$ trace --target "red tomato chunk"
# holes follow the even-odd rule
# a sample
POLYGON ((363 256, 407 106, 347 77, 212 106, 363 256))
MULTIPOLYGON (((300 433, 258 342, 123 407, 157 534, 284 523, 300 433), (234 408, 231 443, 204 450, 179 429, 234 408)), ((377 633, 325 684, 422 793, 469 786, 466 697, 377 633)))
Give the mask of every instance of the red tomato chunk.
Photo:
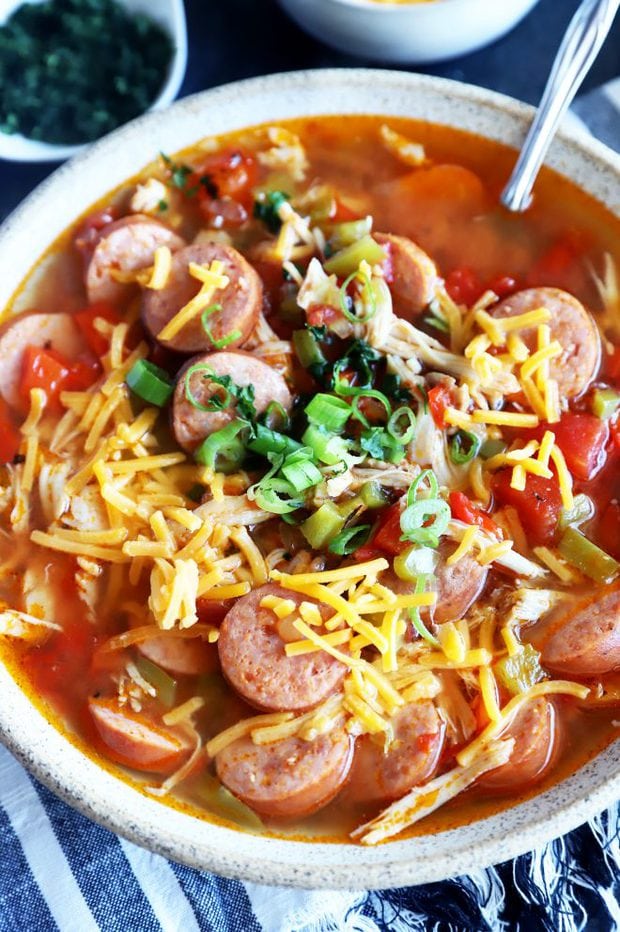
POLYGON ((525 491, 519 491, 511 488, 512 469, 498 471, 493 480, 493 491, 499 504, 512 506, 516 509, 529 542, 534 545, 542 545, 552 542, 555 536, 561 504, 561 496, 556 478, 548 479, 528 474, 525 491))

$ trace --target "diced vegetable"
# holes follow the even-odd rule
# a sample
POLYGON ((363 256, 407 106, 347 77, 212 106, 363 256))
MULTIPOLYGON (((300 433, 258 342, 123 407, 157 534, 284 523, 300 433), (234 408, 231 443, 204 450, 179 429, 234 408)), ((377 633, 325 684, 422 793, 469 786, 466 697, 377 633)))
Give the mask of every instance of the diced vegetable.
POLYGON ((407 542, 401 540, 401 529, 400 525, 401 507, 399 503, 395 503, 384 511, 380 517, 378 529, 371 542, 373 546, 383 551, 388 554, 397 555, 407 549, 411 545, 407 542))
POLYGON ((421 573, 427 576, 434 574, 436 566, 437 554, 432 548, 420 546, 413 544, 401 553, 394 557, 393 565, 394 571, 399 578, 407 582, 415 582, 421 573))
POLYGON ((313 366, 323 366, 327 361, 322 351, 318 341, 314 333, 309 329, 293 331, 292 339, 296 354, 302 366, 307 369, 313 366))
POLYGON ((214 470, 224 472, 231 472, 238 468, 245 456, 246 447, 238 435, 248 426, 245 421, 237 419, 231 422, 223 428, 207 437, 194 452, 194 457, 196 461, 214 470))
POLYGON ((302 443, 312 449, 316 459, 327 465, 336 465, 343 461, 348 452, 348 446, 347 441, 343 438, 326 431, 319 426, 311 423, 302 436, 302 443))
POLYGON ((336 535, 332 540, 328 548, 330 552, 342 556, 350 555, 359 547, 366 543, 371 529, 371 525, 365 524, 345 529, 336 535))
POLYGON ((21 441, 21 435, 13 420, 9 407, 4 399, 0 397, 0 464, 5 464, 12 463, 18 452, 21 441))
POLYGON ((595 416, 601 419, 607 420, 615 415, 620 405, 620 394, 611 388, 598 388, 594 390, 592 398, 592 411, 595 416))
POLYGON ((259 830, 263 828, 263 823, 255 812, 239 800, 222 785, 218 779, 206 771, 200 778, 199 792, 208 807, 214 814, 239 826, 251 830, 259 830))
POLYGON ((99 357, 105 354, 109 347, 109 340, 95 328, 95 319, 101 318, 114 325, 119 324, 121 319, 117 310, 114 306, 104 302, 98 302, 74 313, 73 318, 83 335, 90 349, 99 357))
POLYGON ((608 554, 589 540, 575 528, 569 526, 563 534, 558 546, 561 555, 572 565, 576 567, 587 576, 602 584, 611 582, 620 573, 620 564, 608 554))
POLYGON ((360 489, 360 496, 363 503, 367 508, 371 509, 384 507, 388 504, 389 500, 387 493, 379 482, 373 480, 364 483, 360 489))
POLYGON ((160 667, 153 663, 145 657, 139 656, 136 662, 136 666, 142 677, 156 689, 158 698, 166 708, 171 708, 175 705, 177 683, 173 677, 172 677, 160 667))
POLYGON ((547 479, 533 475, 528 475, 525 491, 514 490, 511 486, 512 470, 502 469, 493 478, 493 491, 499 504, 512 506, 516 509, 529 542, 533 545, 543 545, 551 542, 555 539, 561 506, 561 498, 557 478, 547 479))
POLYGON ((325 271, 329 274, 336 274, 339 278, 344 278, 357 271, 361 262, 365 261, 371 266, 382 263, 386 258, 385 250, 368 234, 336 253, 324 263, 325 271))
POLYGON ((507 690, 514 695, 525 692, 545 678, 546 674, 540 665, 540 655, 531 644, 524 644, 518 652, 512 657, 508 656, 495 663, 493 669, 501 685, 507 690))
POLYGON ((479 452, 479 454, 483 460, 489 459, 498 454, 502 453, 507 449, 507 445, 505 441, 499 439, 487 438, 481 445, 479 452))
POLYGON ((601 547, 616 559, 620 559, 620 503, 613 501, 605 508, 597 529, 597 539, 601 547))
POLYGON ((588 496, 583 493, 578 493, 574 498, 574 503, 573 508, 568 511, 562 507, 558 522, 558 531, 563 532, 568 526, 578 526, 593 517, 595 510, 593 502, 588 496))
POLYGON ((391 435, 390 435, 386 429, 379 427, 372 427, 363 431, 360 438, 360 448, 372 458, 396 464, 400 463, 403 459, 405 455, 405 447, 391 435))
POLYGON ((445 385, 438 385, 429 390, 428 395, 428 404, 433 419, 437 427, 441 428, 445 428, 445 413, 447 408, 452 405, 452 394, 450 388, 445 385))
POLYGON ((452 517, 465 523, 482 527, 483 529, 492 533, 497 533, 499 530, 498 525, 481 509, 472 502, 464 493, 454 491, 449 494, 449 503, 452 517))
POLYGON ((366 216, 365 218, 341 222, 333 225, 329 233, 328 243, 331 249, 335 252, 345 247, 357 242, 370 233, 372 228, 372 217, 366 216))
POLYGON ((291 483, 296 492, 302 492, 316 485, 322 481, 323 477, 320 471, 311 459, 312 454, 310 450, 302 448, 301 450, 295 451, 287 456, 281 467, 280 471, 285 478, 291 483))
POLYGON ((556 442, 564 455, 568 469, 576 479, 588 480, 598 473, 605 463, 606 457, 605 447, 609 437, 609 425, 593 415, 580 413, 565 413, 558 424, 554 424, 549 427, 555 434, 556 442))
POLYGON ((346 401, 335 396, 322 393, 317 393, 305 409, 305 413, 309 421, 330 432, 337 432, 341 430, 349 419, 352 413, 352 408, 346 401))
POLYGON ((69 361, 56 350, 30 346, 24 350, 20 391, 26 410, 30 403, 30 389, 41 388, 45 390, 48 408, 56 409, 60 408, 60 395, 62 391, 81 391, 89 387, 98 377, 100 370, 99 364, 91 365, 79 360, 69 361))
POLYGON ((414 543, 434 547, 438 546, 440 536, 444 534, 447 529, 451 514, 450 508, 446 502, 439 498, 428 498, 419 500, 407 506, 401 517, 400 524, 403 538, 414 543))
POLYGON ((166 371, 146 359, 139 359, 128 373, 126 379, 127 385, 136 395, 148 403, 161 407, 168 402, 174 391, 174 384, 166 371))
POLYGON ((300 530, 313 550, 324 549, 343 529, 346 519, 332 502, 325 502, 300 525, 300 530))
POLYGON ((257 181, 258 169, 255 158, 250 152, 232 147, 209 155, 188 182, 189 187, 198 187, 199 204, 204 213, 209 201, 230 198, 250 209, 252 201, 252 190, 257 181))
POLYGON ((480 280, 474 271, 466 267, 462 267, 449 272, 446 278, 446 289, 451 298, 458 304, 462 304, 468 307, 474 304, 483 292, 483 286, 480 280))

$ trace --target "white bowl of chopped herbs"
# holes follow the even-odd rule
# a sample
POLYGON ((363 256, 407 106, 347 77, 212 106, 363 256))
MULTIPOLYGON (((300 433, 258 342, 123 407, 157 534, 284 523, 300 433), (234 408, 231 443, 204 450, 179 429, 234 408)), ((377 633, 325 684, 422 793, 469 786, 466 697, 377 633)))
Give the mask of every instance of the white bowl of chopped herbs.
POLYGON ((10 0, 0 12, 0 159, 28 162, 66 160, 83 147, 148 110, 165 107, 176 98, 187 64, 187 38, 183 0, 30 0, 26 3, 10 0))

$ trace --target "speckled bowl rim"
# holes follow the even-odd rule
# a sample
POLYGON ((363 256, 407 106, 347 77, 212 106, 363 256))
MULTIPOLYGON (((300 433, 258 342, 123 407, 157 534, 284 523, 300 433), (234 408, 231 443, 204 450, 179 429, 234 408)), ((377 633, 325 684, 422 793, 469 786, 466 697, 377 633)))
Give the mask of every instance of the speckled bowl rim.
MULTIPOLYGON (((265 838, 204 822, 147 797, 89 760, 35 709, 5 668, 0 664, 0 739, 37 778, 90 819, 147 848, 193 867, 255 882, 318 888, 379 888, 435 881, 509 859, 570 830, 620 798, 620 744, 616 742, 576 774, 542 794, 500 814, 454 830, 371 848, 265 838)), ((87 206, 147 163, 158 150, 176 151, 211 133, 294 116, 349 112, 410 116, 453 125, 518 147, 533 114, 532 108, 487 90, 437 78, 384 70, 344 69, 288 73, 248 80, 204 92, 175 104, 169 110, 146 115, 105 138, 61 168, 29 196, 0 229, 0 307, 4 306, 33 261, 87 206)), ((600 143, 569 131, 559 134, 547 162, 572 179, 620 215, 620 158, 600 143)))

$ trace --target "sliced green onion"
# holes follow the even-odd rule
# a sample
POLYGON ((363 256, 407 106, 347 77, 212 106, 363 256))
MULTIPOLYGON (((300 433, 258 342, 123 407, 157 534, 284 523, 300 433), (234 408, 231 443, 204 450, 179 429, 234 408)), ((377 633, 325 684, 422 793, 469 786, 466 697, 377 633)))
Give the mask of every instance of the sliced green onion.
MULTIPOLYGON (((432 646, 436 648, 441 648, 440 642, 433 636, 424 623, 421 618, 419 607, 414 607, 409 610, 410 619, 415 629, 420 636, 432 646)), ((421 574, 416 581, 415 590, 415 594, 420 594, 425 591, 427 576, 426 574, 421 574)))
POLYGON ((285 479, 270 478, 260 482, 254 489, 254 499, 257 505, 263 510, 275 514, 281 515, 289 513, 303 506, 304 502, 303 498, 294 498, 296 491, 292 484, 285 479))
POLYGON ((360 324, 368 323, 376 314, 376 302, 371 280, 366 274, 357 270, 350 274, 343 283, 340 289, 340 309, 347 320, 353 323, 360 324), (347 289, 349 285, 356 278, 360 278, 363 282, 363 291, 366 293, 370 308, 365 315, 359 316, 349 309, 347 289))
POLYGON ((401 515, 400 522, 402 534, 401 540, 407 540, 418 544, 438 547, 439 537, 446 532, 451 515, 450 509, 447 503, 441 499, 433 498, 417 501, 407 507, 401 515))
POLYGON ((308 329, 294 331, 292 337, 293 345, 297 356, 302 366, 307 369, 314 365, 324 365, 327 361, 320 347, 319 342, 314 334, 308 329))
POLYGON ((433 499, 437 499, 439 492, 439 486, 435 475, 432 469, 426 469, 421 472, 412 483, 407 494, 407 504, 411 505, 416 502, 420 492, 427 484, 428 488, 428 498, 433 499))
POLYGON ((287 432, 290 428, 290 418, 284 407, 278 401, 271 401, 262 416, 262 422, 268 429, 277 430, 281 432, 287 432))
POLYGON ((317 467, 312 461, 312 451, 308 448, 303 448, 288 455, 282 465, 280 470, 282 474, 291 484, 294 488, 296 492, 302 492, 320 483, 323 479, 323 475, 317 467))
POLYGON ((395 557, 393 563, 394 571, 399 578, 407 582, 414 582, 422 574, 427 576, 435 573, 436 565, 438 557, 436 551, 428 547, 422 547, 414 544, 395 557))
POLYGON ((345 439, 336 435, 328 433, 319 426, 311 423, 302 436, 302 443, 312 449, 316 459, 327 465, 335 465, 344 460, 349 451, 348 443, 345 439))
POLYGON ((372 225, 372 216, 366 216, 365 218, 356 220, 342 222, 333 225, 329 233, 328 242, 334 253, 361 240, 365 236, 371 233, 372 225))
POLYGON ((620 564, 611 556, 590 541, 574 527, 568 527, 559 542, 558 549, 561 555, 572 565, 576 567, 587 576, 602 584, 610 583, 620 572, 620 564))
POLYGON ((352 408, 347 402, 335 396, 322 393, 317 393, 305 409, 305 413, 308 419, 327 431, 336 432, 342 429, 351 416, 352 408))
POLYGON ((557 530, 563 532, 568 526, 578 526, 593 517, 595 510, 594 504, 590 498, 582 492, 574 496, 574 501, 573 508, 569 510, 562 508, 559 515, 557 530))
POLYGON ((364 483, 360 489, 360 497, 366 508, 373 509, 385 507, 389 502, 389 497, 385 489, 375 479, 364 483))
POLYGON ((594 390, 592 398, 592 410, 593 414, 601 419, 609 419, 615 415, 620 405, 620 394, 611 388, 598 388, 594 390))
POLYGON ((208 373, 208 379, 212 380, 215 374, 212 368, 204 363, 196 363, 189 367, 185 374, 184 381, 185 388, 184 392, 186 398, 192 406, 203 412, 210 412, 217 409, 223 409, 229 407, 233 400, 232 392, 224 385, 218 384, 218 388, 224 392, 224 396, 219 398, 217 407, 211 398, 206 406, 198 401, 191 391, 190 382, 191 378, 195 373, 200 371, 208 373))
POLYGON ((127 373, 126 382, 133 393, 148 403, 161 407, 167 403, 174 391, 174 384, 166 371, 146 359, 139 359, 127 373))
POLYGON ((386 251, 368 234, 336 253, 324 263, 325 271, 329 274, 335 274, 340 278, 357 272, 362 261, 366 261, 371 266, 382 263, 386 258, 386 251))
POLYGON ((194 457, 196 461, 216 471, 229 472, 238 467, 245 457, 246 446, 238 437, 239 433, 248 427, 246 420, 236 419, 223 428, 207 437, 194 452, 194 457))
POLYGON ((450 333, 450 328, 448 322, 444 319, 434 314, 430 314, 423 320, 427 325, 443 333, 450 333))
POLYGON ((383 393, 376 389, 352 386, 345 381, 339 378, 336 367, 334 367, 333 390, 340 396, 353 398, 352 410, 352 415, 366 427, 371 426, 365 416, 359 409, 359 401, 365 398, 373 398, 383 405, 388 419, 391 415, 391 405, 387 397, 383 393))
POLYGON ((160 667, 143 656, 139 656, 136 662, 136 666, 141 676, 156 689, 158 698, 166 708, 171 708, 175 705, 177 684, 176 680, 172 677, 160 667))
POLYGON ((217 302, 204 310, 201 315, 201 323, 204 331, 213 346, 217 350, 221 350, 238 340, 242 337, 242 332, 237 329, 231 332, 218 340, 213 337, 210 327, 206 321, 211 314, 222 311, 222 305, 217 302))
POLYGON ((389 420, 386 428, 389 434, 400 443, 405 445, 411 442, 414 438, 417 424, 415 414, 412 409, 406 406, 402 406, 394 411, 389 420), (403 420, 407 423, 403 426, 399 428, 399 423, 403 420))
POLYGON ((313 550, 324 549, 343 528, 346 519, 332 502, 325 502, 300 525, 300 529, 313 550))
POLYGON ((479 453, 482 459, 487 460, 498 454, 502 453, 507 449, 507 445, 505 441, 498 439, 488 438, 483 441, 480 447, 479 453))
POLYGON ((453 462, 457 465, 461 465, 469 463, 477 456, 481 446, 480 438, 476 434, 463 430, 458 430, 451 439, 450 444, 450 456, 453 462))
POLYGON ((342 531, 334 537, 328 547, 328 551, 341 556, 345 556, 350 554, 365 544, 368 539, 371 528, 371 525, 367 524, 348 528, 342 531))
POLYGON ((293 439, 262 424, 255 425, 255 437, 248 441, 247 445, 250 450, 264 456, 271 454, 283 455, 286 456, 302 448, 302 445, 293 439))
POLYGON ((277 233, 281 226, 281 220, 279 215, 279 211, 283 203, 290 199, 290 195, 284 191, 276 190, 261 191, 254 204, 253 216, 263 222, 272 233, 277 233))

